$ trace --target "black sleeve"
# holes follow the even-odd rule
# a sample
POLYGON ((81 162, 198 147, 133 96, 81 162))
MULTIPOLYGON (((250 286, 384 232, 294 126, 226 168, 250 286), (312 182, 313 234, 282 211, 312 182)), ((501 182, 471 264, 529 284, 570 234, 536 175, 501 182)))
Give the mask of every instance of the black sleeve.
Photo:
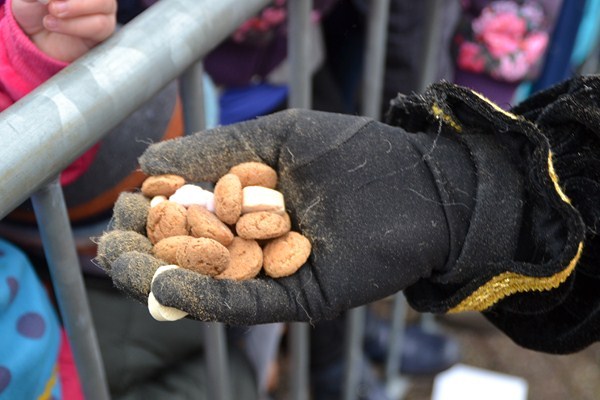
POLYGON ((463 247, 454 267, 423 280, 404 290, 408 300, 417 310, 435 312, 479 311, 516 342, 524 347, 551 353, 566 353, 579 350, 598 340, 600 336, 600 298, 593 292, 599 285, 597 226, 600 222, 599 200, 600 154, 600 110, 598 100, 600 84, 597 76, 568 81, 536 96, 507 113, 471 90, 444 83, 435 84, 422 96, 401 96, 395 100, 388 114, 388 122, 413 130, 451 129, 469 149, 477 170, 476 203, 463 247), (507 171, 515 168, 521 180, 507 179, 507 171), (495 149, 504 149, 507 164, 503 164, 501 155, 495 149), (503 180, 512 184, 501 189, 503 180), (494 143, 491 147, 486 137, 494 143))

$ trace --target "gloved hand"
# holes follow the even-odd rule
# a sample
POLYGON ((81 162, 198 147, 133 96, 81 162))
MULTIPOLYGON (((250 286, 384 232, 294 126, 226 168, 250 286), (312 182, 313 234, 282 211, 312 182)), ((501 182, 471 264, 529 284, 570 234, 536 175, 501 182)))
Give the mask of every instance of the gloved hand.
MULTIPOLYGON (((513 208, 521 185, 519 176, 491 135, 481 135, 478 146, 489 150, 484 161, 474 160, 470 149, 458 140, 453 128, 433 113, 409 118, 407 124, 418 124, 418 134, 365 118, 308 111, 291 110, 266 117, 150 146, 140 159, 141 170, 150 175, 172 173, 180 175, 192 182, 214 182, 234 165, 246 161, 261 161, 275 168, 279 175, 279 190, 284 194, 294 229, 303 233, 312 242, 312 253, 306 265, 289 278, 273 279, 264 277, 242 282, 215 279, 182 269, 170 270, 158 275, 150 286, 153 273, 161 263, 150 255, 144 228, 148 205, 140 194, 124 194, 115 206, 114 230, 100 240, 99 261, 111 274, 116 285, 144 302, 150 289, 160 304, 180 309, 201 320, 216 320, 233 324, 251 324, 290 320, 307 321, 333 317, 344 310, 388 296, 434 274, 452 270, 467 234, 476 197, 476 163, 503 168, 498 180, 484 179, 513 208)), ((515 217, 507 217, 503 223, 515 242, 515 217)), ((502 244, 504 253, 512 244, 509 237, 502 244)), ((504 206, 494 210, 504 219, 504 206)), ((420 111, 427 111, 431 104, 423 102, 420 111)), ((406 97, 409 110, 415 99, 406 97)), ((493 245, 487 249, 494 254, 493 245)))
POLYGON ((386 124, 359 117, 307 111, 292 110, 150 146, 139 160, 143 171, 151 175, 174 173, 194 182, 214 182, 234 165, 246 161, 261 161, 278 170, 280 191, 284 194, 294 230, 302 232, 313 243, 309 261, 293 276, 277 279, 263 277, 241 282, 218 280, 182 269, 167 270, 152 279, 156 268, 165 263, 150 256, 150 244, 144 234, 149 200, 136 193, 123 194, 114 208, 114 228, 99 240, 98 261, 112 276, 115 285, 145 303, 150 291, 160 304, 179 309, 200 320, 246 325, 278 321, 308 321, 334 317, 343 311, 404 290, 410 302, 419 311, 439 312, 473 310, 493 312, 528 309, 520 293, 549 293, 541 300, 535 296, 531 312, 559 303, 569 289, 570 275, 579 259, 586 227, 560 188, 546 137, 532 122, 498 108, 470 90, 441 82, 422 95, 401 96, 394 102, 386 124))

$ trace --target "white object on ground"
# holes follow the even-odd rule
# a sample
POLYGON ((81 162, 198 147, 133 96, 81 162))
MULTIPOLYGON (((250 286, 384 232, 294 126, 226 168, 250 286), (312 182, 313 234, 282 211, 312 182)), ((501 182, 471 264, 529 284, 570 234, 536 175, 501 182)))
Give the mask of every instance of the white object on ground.
POLYGON ((431 400, 479 400, 483 399, 488 400, 527 400, 528 385, 526 380, 520 377, 505 374, 461 364, 457 364, 449 369, 437 375, 434 382, 431 400))

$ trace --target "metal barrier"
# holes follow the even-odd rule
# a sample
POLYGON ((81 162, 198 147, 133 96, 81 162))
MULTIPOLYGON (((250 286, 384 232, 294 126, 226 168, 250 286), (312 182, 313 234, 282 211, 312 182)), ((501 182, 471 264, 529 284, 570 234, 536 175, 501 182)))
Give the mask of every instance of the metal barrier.
MULTIPOLYGON (((63 169, 111 129, 176 78, 180 77, 186 132, 203 129, 202 100, 202 57, 223 40, 240 24, 270 2, 266 0, 162 0, 131 22, 112 37, 0 114, 0 180, 3 186, 0 195, 0 220, 27 198, 32 199, 61 314, 70 337, 86 399, 106 399, 110 398, 95 334, 61 188, 56 178, 63 169)), ((289 55, 291 74, 289 103, 291 107, 310 108, 310 84, 308 35, 312 0, 289 0, 289 55)), ((373 0, 371 4, 368 25, 368 55, 365 59, 365 76, 372 77, 363 83, 363 114, 379 118, 389 0, 373 0)), ((211 399, 231 399, 223 325, 203 324, 210 367, 211 399)), ((294 322, 290 328, 291 354, 291 399, 308 399, 308 325, 294 322)), ((350 333, 347 345, 344 399, 355 399, 364 323, 364 307, 350 311, 348 327, 350 333)), ((386 380, 391 384, 398 376, 399 342, 391 345, 386 370, 386 380)), ((396 296, 394 326, 396 332, 403 329, 404 307, 401 295, 396 296)))
MULTIPOLYGON (((0 219, 28 198, 32 198, 61 314, 72 345, 86 399, 106 399, 110 398, 78 261, 61 188, 56 179, 60 172, 107 132, 181 74, 226 37, 245 20, 267 4, 268 0, 225 1, 197 0, 163 0, 149 9, 105 42, 0 114, 0 180, 2 184, 0 195, 0 219)), ((224 375, 212 379, 214 398, 227 399, 227 382, 224 375)), ((224 359, 213 353, 214 363, 224 359)), ((212 340, 222 343, 217 332, 212 340)), ((206 346, 214 351, 224 346, 206 346)))

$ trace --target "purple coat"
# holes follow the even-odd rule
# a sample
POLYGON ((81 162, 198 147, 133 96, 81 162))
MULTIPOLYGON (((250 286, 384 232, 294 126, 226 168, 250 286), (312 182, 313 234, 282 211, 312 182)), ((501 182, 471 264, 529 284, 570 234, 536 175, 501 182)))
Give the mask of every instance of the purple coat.
MULTIPOLYGON (((287 31, 286 27, 287 15, 285 0, 276 0, 255 17, 249 20, 229 38, 217 47, 204 58, 204 68, 217 85, 228 86, 244 86, 251 82, 262 80, 287 57, 287 31)), ((337 0, 314 0, 314 16, 318 18, 330 10, 337 0)))

